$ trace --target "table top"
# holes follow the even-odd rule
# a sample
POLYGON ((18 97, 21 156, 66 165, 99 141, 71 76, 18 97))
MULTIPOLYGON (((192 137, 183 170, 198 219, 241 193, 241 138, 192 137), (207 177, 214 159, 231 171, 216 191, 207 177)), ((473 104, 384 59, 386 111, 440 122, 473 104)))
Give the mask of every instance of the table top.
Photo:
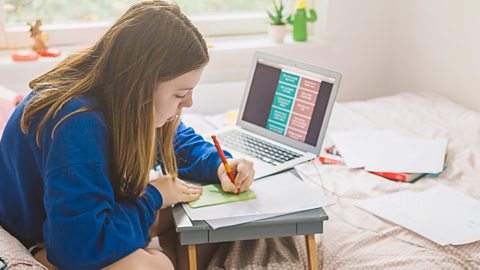
POLYGON ((175 222, 176 230, 179 234, 181 244, 196 244, 242 240, 300 235, 314 234, 323 232, 323 221, 328 220, 328 216, 322 208, 318 208, 305 211, 297 212, 270 218, 222 228, 213 229, 204 220, 196 221, 190 221, 185 211, 181 205, 177 205, 173 207, 173 215, 175 222))
POLYGON ((176 230, 180 236, 180 241, 182 245, 189 244, 196 244, 242 240, 300 235, 314 234, 323 232, 323 221, 328 220, 328 216, 322 208, 318 208, 310 210, 288 214, 271 218, 251 222, 232 226, 219 228, 214 230, 204 221, 191 221, 191 226, 185 226, 183 220, 188 217, 181 205, 176 205, 173 209, 173 214, 176 225, 176 230))

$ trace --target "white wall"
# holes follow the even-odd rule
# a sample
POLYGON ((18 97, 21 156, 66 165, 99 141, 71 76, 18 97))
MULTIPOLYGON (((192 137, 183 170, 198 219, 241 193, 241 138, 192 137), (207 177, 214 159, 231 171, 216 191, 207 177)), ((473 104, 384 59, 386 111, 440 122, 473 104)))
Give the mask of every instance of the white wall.
MULTIPOLYGON (((316 9, 320 16, 319 20, 315 23, 316 35, 321 37, 321 41, 316 41, 305 43, 296 43, 285 46, 263 46, 260 50, 290 58, 294 58, 309 63, 338 71, 343 75, 337 99, 340 101, 366 99, 387 94, 389 90, 390 74, 389 70, 391 47, 391 28, 392 0, 323 0, 318 2, 316 9)), ((222 100, 223 107, 239 104, 239 98, 244 89, 243 84, 232 84, 226 89, 212 85, 211 82, 246 80, 255 49, 244 48, 233 52, 228 50, 219 50, 212 52, 210 64, 207 68, 202 81, 204 85, 199 88, 195 97, 196 103, 191 111, 213 111, 213 107, 203 108, 202 104, 211 103, 214 96, 232 96, 236 99, 222 100), (201 96, 200 92, 209 93, 201 96)))
MULTIPOLYGON (((385 22, 390 21, 390 14, 391 0, 319 0, 316 9, 320 16, 315 26, 317 33, 322 35, 323 41, 319 42, 298 43, 288 46, 274 46, 270 45, 260 46, 260 50, 285 56, 339 71, 343 76, 338 95, 338 100, 348 100, 365 99, 381 95, 387 92, 388 82, 386 67, 388 59, 390 46, 390 24, 385 22), (323 31, 328 28, 328 32, 323 31)), ((211 88, 211 83, 229 81, 239 81, 246 80, 250 66, 252 54, 259 48, 248 47, 240 49, 213 49, 211 56, 211 61, 201 82, 208 85, 205 88, 211 88)), ((26 84, 30 79, 39 74, 47 67, 51 66, 52 62, 44 62, 39 64, 25 63, 11 67, 0 64, 0 83, 18 91, 26 88, 26 84)), ((240 96, 245 88, 239 84, 233 84, 237 86, 226 90, 219 87, 212 87, 219 90, 215 92, 210 91, 210 96, 226 96, 231 95, 240 96)), ((201 112, 206 109, 211 112, 211 106, 207 103, 212 99, 198 98, 194 109, 201 112)), ((237 104, 230 102, 227 107, 237 104)))
MULTIPOLYGON (((316 29, 319 29, 322 41, 304 44, 300 43, 291 46, 279 47, 265 47, 260 50, 291 58, 295 58, 302 61, 338 71, 343 75, 338 96, 339 100, 365 99, 388 93, 389 80, 386 67, 389 63, 391 27, 391 0, 330 0, 327 7, 326 1, 316 1, 320 4, 316 8, 319 14, 326 14, 326 20, 321 18, 315 24, 316 29), (320 21, 326 21, 326 26, 320 21), (327 33, 322 29, 328 29, 327 33)), ((219 80, 239 80, 246 79, 254 49, 246 49, 237 51, 233 54, 227 51, 218 51, 213 54, 210 64, 206 71, 204 83, 219 80)))
MULTIPOLYGON (((480 1, 474 0, 319 0, 316 9, 324 18, 324 24, 316 23, 317 35, 321 36, 323 41, 291 47, 282 47, 264 48, 265 51, 281 54, 338 71, 343 74, 338 97, 340 101, 364 99, 407 91, 416 92, 426 91, 445 95, 460 104, 480 112, 480 1)), ((224 74, 223 78, 234 77, 238 80, 246 77, 252 51, 238 51, 235 70, 227 68, 232 65, 225 60, 228 56, 220 54, 213 56, 209 74, 224 74)))
POLYGON ((389 59, 391 46, 391 0, 329 0, 328 5, 326 32, 321 36, 329 42, 329 47, 311 55, 303 55, 304 60, 311 59, 315 63, 322 66, 331 67, 341 72, 343 76, 339 92, 339 101, 365 99, 382 95, 388 92, 389 81, 388 74, 389 59))
POLYGON ((391 92, 406 91, 424 91, 435 92, 449 97, 459 103, 480 112, 480 0, 398 0, 394 2, 393 33, 392 41, 394 45, 392 49, 391 78, 390 86, 391 92))
MULTIPOLYGON (((246 45, 236 41, 229 41, 234 46, 218 47, 211 52, 211 61, 204 75, 195 97, 194 112, 214 113, 238 106, 244 89, 242 81, 246 80, 254 51, 260 50, 293 58, 338 71, 343 75, 338 96, 339 101, 368 99, 373 97, 405 91, 430 91, 448 96, 461 104, 480 111, 480 95, 476 94, 480 79, 480 1, 474 0, 333 0, 318 0, 316 9, 320 16, 319 21, 315 23, 316 34, 323 40, 305 43, 291 43, 286 46, 275 46, 268 43, 246 45)), ((13 67, 0 62, 0 83, 16 90, 25 89, 27 82, 53 64, 52 62, 30 63, 22 63, 13 67)), ((215 46, 215 40, 206 40, 215 46)))

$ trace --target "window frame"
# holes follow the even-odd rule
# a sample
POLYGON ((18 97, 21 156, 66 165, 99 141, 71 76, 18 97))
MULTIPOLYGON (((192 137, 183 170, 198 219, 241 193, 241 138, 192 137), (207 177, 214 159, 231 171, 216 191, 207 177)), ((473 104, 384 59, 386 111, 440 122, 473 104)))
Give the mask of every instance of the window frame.
MULTIPOLYGON (((196 16, 191 17, 192 22, 196 25, 205 37, 264 34, 267 33, 268 19, 266 13, 253 12, 244 14, 230 15, 196 16)), ((83 44, 89 44, 96 40, 110 27, 113 22, 78 22, 80 23, 56 24, 48 24, 42 25, 42 30, 48 34, 49 40, 47 42, 49 46, 63 46, 83 44)), ((28 33, 29 29, 28 25, 10 27, 6 26, 4 7, 4 0, 0 0, 0 49, 10 49, 28 47, 32 45, 32 41, 28 33)))
POLYGON ((7 47, 7 40, 5 26, 5 19, 4 4, 4 0, 0 0, 0 48, 4 48, 7 47))

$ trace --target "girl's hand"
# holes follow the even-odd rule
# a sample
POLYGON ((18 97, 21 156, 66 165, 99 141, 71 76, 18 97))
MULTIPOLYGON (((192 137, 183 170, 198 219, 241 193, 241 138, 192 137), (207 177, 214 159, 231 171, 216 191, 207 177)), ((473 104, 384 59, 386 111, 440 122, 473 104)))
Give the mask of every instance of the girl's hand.
POLYGON ((175 179, 171 176, 165 176, 158 174, 158 178, 149 181, 161 194, 163 199, 162 209, 169 207, 177 203, 182 202, 189 202, 198 199, 203 192, 203 188, 200 186, 189 184, 184 181, 177 178, 175 179))
POLYGON ((254 171, 253 162, 243 159, 228 159, 228 163, 232 169, 233 174, 236 175, 234 185, 231 181, 226 172, 224 165, 220 164, 217 170, 218 175, 221 183, 222 188, 225 192, 236 193, 238 189, 240 193, 243 192, 249 189, 249 188, 253 182, 254 175, 254 171))

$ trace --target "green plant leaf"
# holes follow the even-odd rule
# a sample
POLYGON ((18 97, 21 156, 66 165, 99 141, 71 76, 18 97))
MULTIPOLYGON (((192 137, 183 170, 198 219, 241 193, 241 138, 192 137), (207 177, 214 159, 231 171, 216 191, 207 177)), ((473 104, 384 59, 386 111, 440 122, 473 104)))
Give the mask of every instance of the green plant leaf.
POLYGON ((284 14, 285 7, 282 0, 278 5, 276 0, 272 0, 273 6, 273 10, 267 10, 267 13, 269 17, 271 24, 276 25, 283 25, 287 24, 287 17, 289 17, 284 14))
POLYGON ((278 7, 276 1, 277 0, 272 0, 272 3, 273 1, 275 11, 278 12, 278 7))

